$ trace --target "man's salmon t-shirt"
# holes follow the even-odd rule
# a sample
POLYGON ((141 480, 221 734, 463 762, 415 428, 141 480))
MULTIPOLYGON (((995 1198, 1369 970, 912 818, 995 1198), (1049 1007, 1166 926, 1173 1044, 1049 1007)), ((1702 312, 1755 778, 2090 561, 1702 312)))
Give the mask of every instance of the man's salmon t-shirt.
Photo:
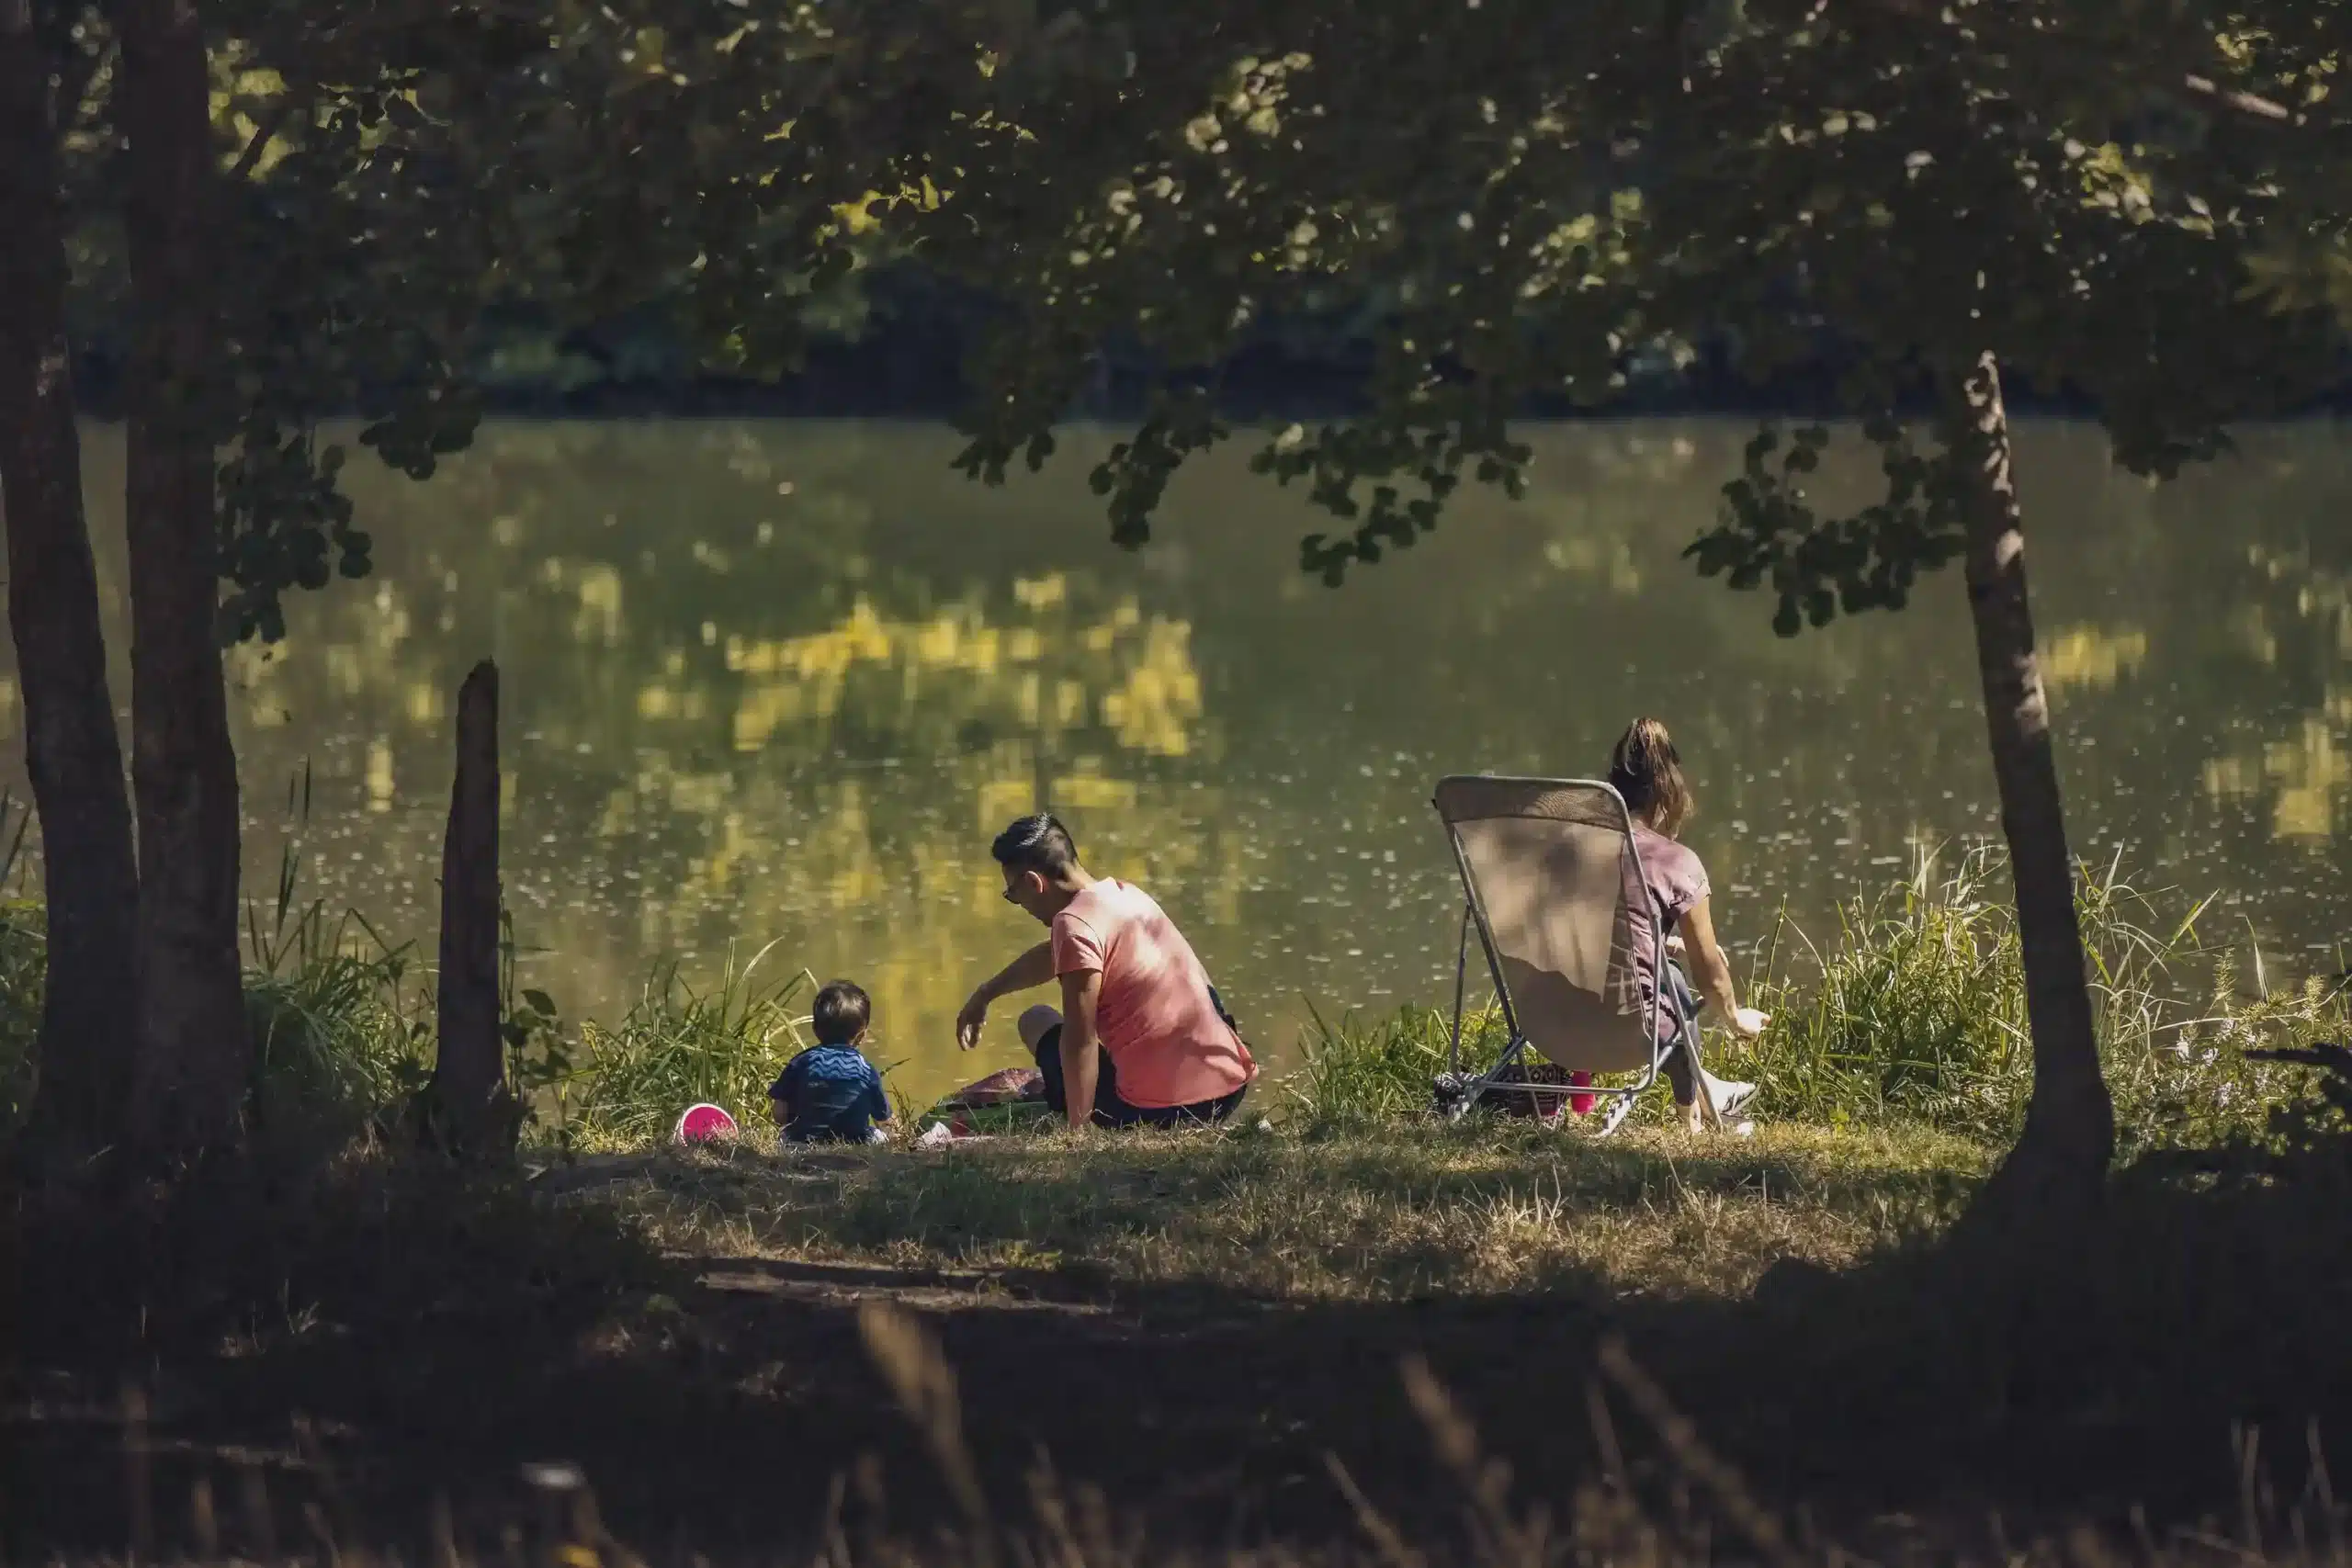
POLYGON ((1090 972, 1102 974, 1096 1018, 1098 1038, 1114 1065, 1118 1097, 1141 1110, 1188 1106, 1219 1099, 1252 1081, 1257 1071, 1250 1055, 1212 1003, 1209 978, 1188 942, 1150 896, 1125 882, 1102 878, 1076 896, 1051 921, 1051 950, 1057 976, 1090 972))

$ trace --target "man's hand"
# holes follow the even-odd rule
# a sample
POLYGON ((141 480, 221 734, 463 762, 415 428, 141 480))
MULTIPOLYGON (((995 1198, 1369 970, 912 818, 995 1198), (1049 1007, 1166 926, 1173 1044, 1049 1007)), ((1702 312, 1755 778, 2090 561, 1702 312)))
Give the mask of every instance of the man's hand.
POLYGON ((1770 1014, 1750 1007, 1735 1009, 1731 1015, 1731 1025, 1735 1032, 1745 1039, 1754 1039, 1761 1035, 1770 1022, 1770 1014))
POLYGON ((965 1051, 971 1051, 979 1041, 989 1006, 998 998, 1047 984, 1055 977, 1051 942, 1046 941, 1026 951, 973 992, 956 1020, 958 1046, 965 1051))
POLYGON ((956 1026, 957 1043, 960 1049, 967 1052, 975 1048, 979 1041, 991 999, 984 987, 971 994, 957 1015, 956 1026))

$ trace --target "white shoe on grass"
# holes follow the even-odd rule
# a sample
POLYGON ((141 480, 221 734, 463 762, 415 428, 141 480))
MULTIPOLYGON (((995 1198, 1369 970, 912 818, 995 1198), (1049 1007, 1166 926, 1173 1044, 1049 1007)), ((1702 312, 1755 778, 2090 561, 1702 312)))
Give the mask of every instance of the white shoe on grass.
POLYGON ((1728 1122, 1755 1097, 1758 1087, 1751 1082, 1720 1079, 1702 1071, 1710 1099, 1719 1118, 1728 1122))

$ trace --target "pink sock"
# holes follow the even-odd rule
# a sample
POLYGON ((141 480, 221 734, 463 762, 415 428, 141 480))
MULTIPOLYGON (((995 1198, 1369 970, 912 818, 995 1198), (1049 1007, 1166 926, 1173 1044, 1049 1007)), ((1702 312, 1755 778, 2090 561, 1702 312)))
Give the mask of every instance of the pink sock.
MULTIPOLYGON (((1589 1093, 1572 1095, 1568 1097, 1569 1106, 1575 1114, 1582 1116, 1589 1113, 1597 1102, 1598 1096, 1589 1093)), ((1589 1071, 1578 1070, 1571 1073, 1570 1081, 1573 1086, 1583 1087, 1590 1085, 1593 1077, 1589 1071)))

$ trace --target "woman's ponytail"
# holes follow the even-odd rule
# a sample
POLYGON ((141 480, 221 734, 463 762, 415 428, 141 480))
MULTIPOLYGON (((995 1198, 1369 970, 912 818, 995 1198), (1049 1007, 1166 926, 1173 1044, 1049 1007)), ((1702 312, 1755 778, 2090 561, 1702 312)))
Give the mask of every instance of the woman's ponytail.
POLYGON ((1666 836, 1674 836, 1690 815, 1694 805, 1680 769, 1679 755, 1664 723, 1654 718, 1637 718, 1620 738, 1611 753, 1608 782, 1621 794, 1633 816, 1666 836))

